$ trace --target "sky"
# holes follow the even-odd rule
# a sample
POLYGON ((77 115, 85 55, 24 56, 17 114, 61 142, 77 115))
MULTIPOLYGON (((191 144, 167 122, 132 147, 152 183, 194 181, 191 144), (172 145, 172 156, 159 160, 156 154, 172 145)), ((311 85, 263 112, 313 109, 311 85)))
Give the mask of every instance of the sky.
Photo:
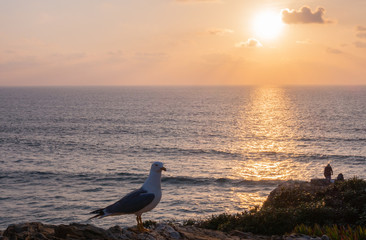
POLYGON ((0 86, 45 86, 144 85, 366 85, 366 0, 360 0, 210 0, 29 0, 0 0, 0 86))

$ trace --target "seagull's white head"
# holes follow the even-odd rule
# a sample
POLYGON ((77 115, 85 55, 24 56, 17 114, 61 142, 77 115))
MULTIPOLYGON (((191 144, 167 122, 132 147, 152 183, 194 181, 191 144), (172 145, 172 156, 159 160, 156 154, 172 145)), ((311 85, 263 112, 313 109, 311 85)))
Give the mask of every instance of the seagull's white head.
POLYGON ((162 162, 154 162, 151 167, 151 171, 155 172, 159 172, 166 171, 166 168, 164 167, 162 162))

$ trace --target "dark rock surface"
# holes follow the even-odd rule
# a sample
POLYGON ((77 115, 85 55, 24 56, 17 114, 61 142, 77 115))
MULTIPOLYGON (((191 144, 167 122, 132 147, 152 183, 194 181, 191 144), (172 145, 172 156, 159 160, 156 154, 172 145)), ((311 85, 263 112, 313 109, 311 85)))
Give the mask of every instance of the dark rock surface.
POLYGON ((218 231, 203 229, 192 226, 184 226, 173 224, 158 224, 148 232, 141 233, 132 228, 122 228, 118 226, 111 227, 107 230, 88 224, 82 224, 74 223, 67 225, 49 225, 36 222, 26 223, 11 225, 3 232, 0 238, 2 240, 41 240, 50 239, 54 240, 69 239, 69 240, 76 239, 85 240, 93 239, 97 240, 101 239, 108 240, 132 239, 161 240, 165 239, 170 240, 180 239, 185 240, 206 240, 255 239, 271 239, 271 237, 262 236, 258 236, 248 233, 237 232, 229 233, 225 233, 218 231))
POLYGON ((237 231, 233 231, 229 233, 199 228, 194 226, 185 226, 174 224, 168 224, 166 223, 158 224, 147 232, 142 233, 133 228, 122 228, 118 226, 111 227, 107 230, 88 224, 82 224, 74 223, 66 225, 49 225, 35 222, 10 225, 5 231, 0 231, 0 240, 44 240, 48 239, 53 240, 60 240, 64 239, 71 240, 124 240, 128 239, 145 240, 245 240, 278 240, 282 239, 293 240, 313 240, 317 239, 320 240, 320 238, 311 238, 310 236, 302 235, 278 236, 263 236, 237 231))

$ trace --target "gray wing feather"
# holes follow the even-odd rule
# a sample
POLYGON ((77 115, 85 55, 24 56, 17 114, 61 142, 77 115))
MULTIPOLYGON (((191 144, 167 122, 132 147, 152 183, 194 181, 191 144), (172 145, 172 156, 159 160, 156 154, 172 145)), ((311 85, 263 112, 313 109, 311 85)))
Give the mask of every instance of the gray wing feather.
POLYGON ((115 203, 105 208, 105 212, 112 214, 131 214, 136 212, 142 209, 146 206, 152 202, 155 197, 155 195, 151 193, 147 193, 147 191, 141 188, 139 189, 134 191, 130 193, 115 203))

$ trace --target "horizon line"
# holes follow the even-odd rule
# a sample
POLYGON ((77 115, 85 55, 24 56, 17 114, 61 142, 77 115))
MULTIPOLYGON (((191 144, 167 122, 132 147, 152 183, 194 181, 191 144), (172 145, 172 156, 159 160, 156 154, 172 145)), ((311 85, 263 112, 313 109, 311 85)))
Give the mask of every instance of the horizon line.
POLYGON ((114 85, 0 85, 0 88, 59 88, 57 87, 64 88, 69 88, 76 87, 74 88, 91 87, 365 87, 366 84, 236 84, 208 85, 201 84, 195 85, 166 85, 161 84, 151 85, 148 84, 144 85, 119 85, 114 85))

